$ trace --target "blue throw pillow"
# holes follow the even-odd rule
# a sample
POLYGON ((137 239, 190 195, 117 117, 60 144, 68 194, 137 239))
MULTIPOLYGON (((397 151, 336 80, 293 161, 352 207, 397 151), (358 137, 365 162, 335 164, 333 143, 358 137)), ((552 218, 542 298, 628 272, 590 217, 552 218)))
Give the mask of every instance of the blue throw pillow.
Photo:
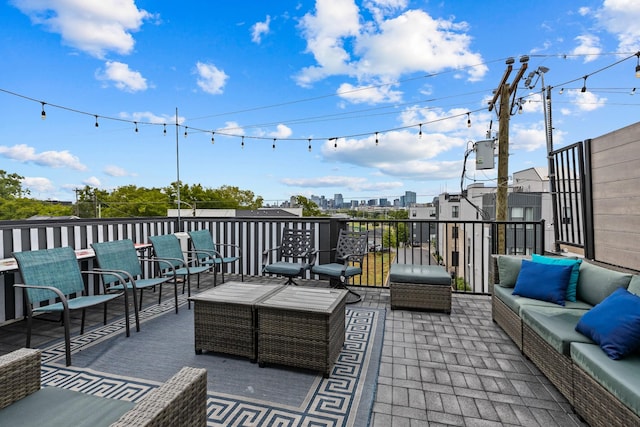
POLYGON ((600 303, 584 314, 576 326, 576 330, 596 342, 610 358, 616 360, 625 357, 640 348, 640 297, 629 292, 623 288, 619 288, 600 303))
POLYGON ((573 266, 567 266, 551 264, 544 264, 526 260, 523 260, 521 268, 512 294, 521 296, 550 302, 564 306, 565 304, 566 293, 573 266))
POLYGON ((569 265, 573 267, 567 290, 566 300, 576 302, 577 285, 579 277, 580 267, 582 260, 580 259, 559 258, 547 257, 536 254, 532 254, 532 261, 546 264, 569 265))

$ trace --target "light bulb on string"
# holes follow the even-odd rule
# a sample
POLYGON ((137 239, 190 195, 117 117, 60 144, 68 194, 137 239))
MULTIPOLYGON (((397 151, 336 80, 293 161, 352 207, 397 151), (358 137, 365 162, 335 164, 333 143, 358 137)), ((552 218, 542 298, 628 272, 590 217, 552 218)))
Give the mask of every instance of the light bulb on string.
POLYGON ((46 118, 46 112, 44 108, 45 104, 44 102, 41 102, 42 106, 41 117, 42 120, 45 120, 46 118))
POLYGON ((187 138, 188 134, 188 128, 186 125, 185 128, 184 137, 187 138))
POLYGON ((134 121, 135 127, 135 131, 136 133, 139 132, 138 125, 138 123, 134 121))
POLYGON ((418 136, 420 140, 422 137, 422 123, 420 123, 419 126, 419 131, 418 136))
POLYGON ((309 138, 308 141, 308 151, 310 152, 312 151, 311 138, 309 138))
POLYGON ((469 128, 471 127, 470 112, 468 112, 467 115, 467 127, 469 128))
POLYGON ((244 142, 244 138, 246 137, 242 136, 241 145, 241 149, 244 149, 244 144, 245 146, 244 142))
POLYGON ((276 146, 276 138, 273 139, 272 149, 275 150, 276 146))
POLYGON ((518 105, 519 105, 518 110, 518 114, 522 114, 523 112, 523 99, 521 98, 519 98, 518 105))
POLYGON ((166 136, 167 132, 166 128, 166 124, 167 123, 163 124, 163 135, 166 136))
POLYGON ((561 88, 558 93, 561 95, 564 93, 564 88, 561 88))
POLYGON ((636 90, 635 86, 634 89, 633 87, 630 93, 630 95, 634 95, 636 91, 636 90))
POLYGON ((378 132, 375 132, 375 141, 376 147, 379 143, 378 134, 378 132))
POLYGON ((98 128, 99 126, 98 119, 98 115, 95 115, 95 127, 98 128))
POLYGON ((640 78, 640 51, 636 53, 637 58, 637 64, 635 68, 635 76, 636 78, 640 78))
POLYGON ((583 78, 584 80, 583 87, 581 88, 581 92, 583 93, 587 91, 586 85, 586 81, 588 77, 586 74, 583 78))
POLYGON ((215 137, 214 139, 215 132, 212 131, 211 142, 211 144, 214 144, 215 142, 215 137))

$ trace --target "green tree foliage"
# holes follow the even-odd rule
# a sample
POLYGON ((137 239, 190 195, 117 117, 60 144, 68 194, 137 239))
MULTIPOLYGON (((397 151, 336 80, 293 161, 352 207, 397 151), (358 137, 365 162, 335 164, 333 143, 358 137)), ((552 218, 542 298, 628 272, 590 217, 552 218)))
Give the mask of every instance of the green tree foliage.
POLYGON ((297 202, 303 209, 303 217, 309 217, 324 216, 324 215, 316 203, 305 197, 301 195, 296 196, 297 202))
POLYGON ((4 200, 18 198, 29 194, 29 190, 23 190, 21 184, 24 177, 14 173, 8 174, 5 170, 0 170, 0 200, 4 200))
POLYGON ((409 243, 410 239, 409 240, 410 235, 406 223, 400 223, 391 223, 388 228, 385 229, 383 233, 383 239, 382 241, 383 247, 398 247, 401 243, 404 244, 409 243))
POLYGON ((69 216, 73 214, 73 206, 69 205, 63 205, 58 203, 43 201, 27 198, 14 198, 10 199, 0 200, 0 220, 26 219, 35 216, 49 216, 53 217, 62 216, 69 216))

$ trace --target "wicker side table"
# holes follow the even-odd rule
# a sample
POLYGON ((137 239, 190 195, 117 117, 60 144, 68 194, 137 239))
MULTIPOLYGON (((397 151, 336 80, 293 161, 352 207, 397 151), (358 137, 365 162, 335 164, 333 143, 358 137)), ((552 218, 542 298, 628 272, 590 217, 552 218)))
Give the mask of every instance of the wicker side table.
POLYGON ((432 310, 439 310, 451 313, 451 277, 444 267, 437 265, 427 265, 393 264, 390 269, 390 304, 392 309, 401 308, 432 310))
POLYGON ((255 362, 257 358, 256 316, 255 309, 256 303, 281 289, 284 285, 260 284, 254 284, 235 282, 228 282, 219 286, 194 296, 189 299, 194 302, 194 319, 195 351, 197 355, 204 351, 208 351, 232 354, 249 358, 255 362))
POLYGON ((345 310, 347 291, 339 289, 320 289, 289 286, 269 296, 257 304, 258 320, 258 362, 262 367, 267 363, 272 363, 320 371, 328 378, 342 348, 345 338, 345 310))

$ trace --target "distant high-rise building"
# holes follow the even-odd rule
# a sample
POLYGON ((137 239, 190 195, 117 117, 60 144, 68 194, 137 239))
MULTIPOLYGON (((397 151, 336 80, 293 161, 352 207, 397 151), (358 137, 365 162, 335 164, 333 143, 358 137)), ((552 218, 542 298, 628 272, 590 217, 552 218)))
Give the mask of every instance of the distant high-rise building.
POLYGON ((414 192, 410 191, 406 191, 405 193, 403 206, 405 207, 409 207, 415 205, 417 202, 417 194, 414 192))
POLYGON ((335 194, 334 195, 334 207, 337 209, 342 208, 344 204, 343 195, 339 193, 335 194))
POLYGON ((380 198, 379 201, 379 206, 384 207, 388 206, 388 202, 386 198, 380 198))

